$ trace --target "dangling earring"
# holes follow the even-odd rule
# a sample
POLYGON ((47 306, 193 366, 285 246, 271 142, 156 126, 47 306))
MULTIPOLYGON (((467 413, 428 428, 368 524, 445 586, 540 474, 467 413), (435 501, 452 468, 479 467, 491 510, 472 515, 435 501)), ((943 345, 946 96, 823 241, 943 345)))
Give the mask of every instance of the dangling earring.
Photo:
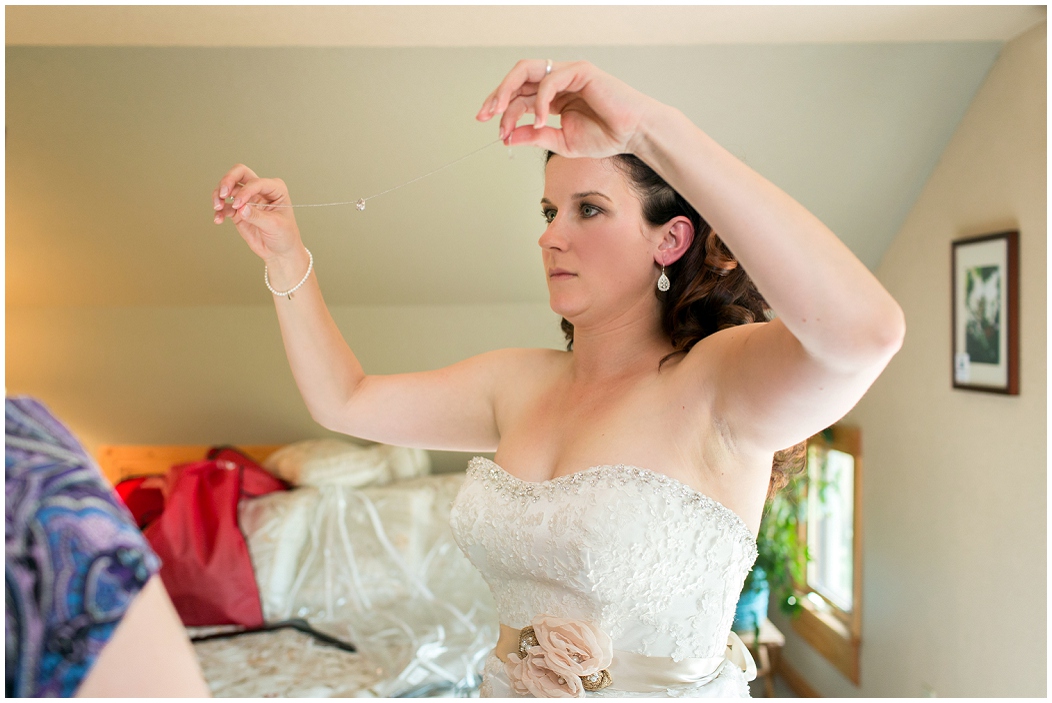
POLYGON ((663 292, 667 292, 670 287, 670 282, 668 278, 665 273, 665 268, 662 264, 662 271, 661 275, 658 280, 657 287, 659 291, 663 292))

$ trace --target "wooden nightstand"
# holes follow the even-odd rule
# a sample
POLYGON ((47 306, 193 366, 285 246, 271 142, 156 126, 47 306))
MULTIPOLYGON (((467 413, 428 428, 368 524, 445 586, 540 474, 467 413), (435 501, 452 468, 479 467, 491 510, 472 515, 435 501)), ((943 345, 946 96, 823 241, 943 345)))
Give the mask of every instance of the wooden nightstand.
POLYGON ((757 678, 765 677, 764 688, 766 697, 774 697, 774 676, 777 669, 780 650, 785 644, 784 636, 769 619, 765 618, 760 627, 759 640, 758 646, 754 641, 754 630, 735 632, 749 649, 755 659, 757 668, 757 678))

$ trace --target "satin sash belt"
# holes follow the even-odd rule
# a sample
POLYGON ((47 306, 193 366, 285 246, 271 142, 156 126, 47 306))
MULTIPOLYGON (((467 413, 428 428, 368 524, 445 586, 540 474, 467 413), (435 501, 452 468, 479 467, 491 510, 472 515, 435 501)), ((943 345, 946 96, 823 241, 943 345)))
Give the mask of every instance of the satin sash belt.
MULTIPOLYGON (((730 631, 724 655, 706 658, 686 658, 677 662, 671 657, 652 656, 616 649, 612 650, 612 662, 607 669, 610 673, 612 689, 635 692, 657 692, 673 686, 705 684, 716 678, 721 664, 726 658, 743 671, 747 682, 756 679, 756 665, 751 653, 736 633, 730 631)), ((503 663, 508 653, 518 651, 517 645, 519 630, 501 623, 500 639, 494 652, 503 663), (508 647, 513 641, 516 646, 508 647)))

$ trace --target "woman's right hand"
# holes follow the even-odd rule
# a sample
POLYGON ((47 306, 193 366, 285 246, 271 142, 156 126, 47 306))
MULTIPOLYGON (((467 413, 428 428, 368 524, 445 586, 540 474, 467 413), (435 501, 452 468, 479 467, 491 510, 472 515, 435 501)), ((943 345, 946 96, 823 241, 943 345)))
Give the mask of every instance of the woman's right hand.
POLYGON ((213 193, 213 202, 216 224, 221 224, 227 217, 231 218, 238 232, 248 244, 251 250, 267 262, 298 252, 303 247, 292 207, 273 208, 268 205, 291 205, 286 184, 280 179, 259 178, 253 171, 243 164, 238 164, 224 175, 213 193), (233 197, 233 203, 225 202, 226 197, 233 197))

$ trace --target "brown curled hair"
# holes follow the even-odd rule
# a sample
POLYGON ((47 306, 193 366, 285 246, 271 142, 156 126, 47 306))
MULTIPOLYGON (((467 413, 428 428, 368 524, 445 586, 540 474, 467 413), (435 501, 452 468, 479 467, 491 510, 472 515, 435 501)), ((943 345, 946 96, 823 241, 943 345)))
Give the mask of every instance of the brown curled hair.
MULTIPOLYGON (((659 367, 677 354, 685 354, 700 340, 722 329, 771 319, 771 309, 748 275, 731 252, 702 217, 687 201, 644 162, 633 154, 617 154, 611 160, 640 199, 644 219, 652 226, 661 226, 677 216, 687 216, 694 228, 694 239, 682 257, 664 268, 671 284, 669 291, 662 293, 655 288, 655 294, 661 302, 662 325, 675 350, 660 360, 659 367)), ((806 467, 806 441, 775 453, 768 492, 768 500, 806 467)), ((566 350, 573 351, 573 325, 563 317, 561 325, 568 341, 566 350)), ((548 149, 545 154, 544 165, 556 154, 548 149)))

